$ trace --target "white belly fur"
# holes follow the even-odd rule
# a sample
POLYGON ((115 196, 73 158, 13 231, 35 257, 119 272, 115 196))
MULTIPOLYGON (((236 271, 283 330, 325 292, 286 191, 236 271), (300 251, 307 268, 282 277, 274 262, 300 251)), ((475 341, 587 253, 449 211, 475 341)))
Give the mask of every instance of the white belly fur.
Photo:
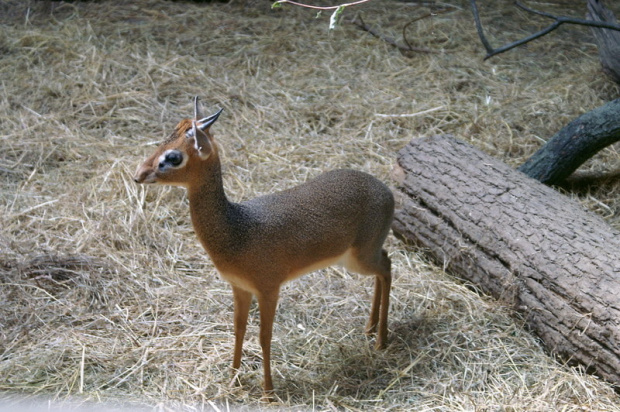
POLYGON ((341 255, 331 258, 320 261, 295 271, 287 277, 287 281, 292 280, 298 277, 311 272, 328 267, 336 265, 343 266, 348 269, 352 271, 357 271, 357 266, 355 260, 352 255, 351 249, 349 249, 341 255))
MULTIPOLYGON (((287 275, 284 281, 286 282, 297 278, 305 274, 319 270, 328 267, 336 265, 343 266, 348 269, 355 272, 361 273, 360 269, 352 255, 351 249, 349 249, 344 253, 335 257, 316 262, 306 267, 294 271, 287 275)), ((246 278, 235 273, 230 273, 220 272, 223 278, 234 286, 250 292, 256 295, 258 292, 257 288, 249 281, 246 278)))

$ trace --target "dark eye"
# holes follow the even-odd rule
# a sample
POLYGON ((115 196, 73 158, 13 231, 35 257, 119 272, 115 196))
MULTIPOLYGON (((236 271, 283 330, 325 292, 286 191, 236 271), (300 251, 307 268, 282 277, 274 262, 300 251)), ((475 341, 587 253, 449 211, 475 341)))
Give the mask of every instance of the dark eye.
POLYGON ((160 158, 158 167, 161 171, 165 171, 168 168, 173 168, 177 167, 181 165, 183 161, 183 154, 176 150, 172 150, 167 152, 160 158))
POLYGON ((173 166, 177 166, 181 164, 183 159, 183 157, 181 153, 177 151, 172 151, 168 153, 167 153, 165 157, 165 161, 173 166))

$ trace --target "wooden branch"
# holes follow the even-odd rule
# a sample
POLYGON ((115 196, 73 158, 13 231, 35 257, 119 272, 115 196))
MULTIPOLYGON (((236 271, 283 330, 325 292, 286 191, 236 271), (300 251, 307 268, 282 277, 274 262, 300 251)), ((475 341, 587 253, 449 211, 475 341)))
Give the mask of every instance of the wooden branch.
POLYGON ((431 257, 451 273, 473 283, 484 292, 498 298, 522 317, 530 329, 538 335, 548 350, 568 362, 584 365, 585 369, 616 385, 620 385, 620 272, 620 232, 610 227, 598 217, 584 211, 581 205, 466 144, 447 135, 413 140, 399 152, 397 173, 399 184, 395 194, 401 206, 396 212, 393 228, 395 234, 425 249, 431 257))
POLYGON ((470 0, 472 11, 474 18, 477 31, 481 41, 487 52, 484 60, 512 49, 520 46, 543 36, 558 28, 561 25, 565 23, 616 30, 620 30, 620 25, 606 22, 580 19, 561 16, 556 16, 545 12, 539 11, 529 8, 518 2, 514 2, 520 8, 531 13, 550 18, 555 20, 555 22, 543 29, 533 34, 522 39, 497 48, 493 48, 485 35, 480 19, 478 8, 475 0, 470 0))
POLYGON ((550 185, 560 184, 581 165, 600 150, 620 140, 620 99, 616 99, 602 106, 584 114, 571 122, 555 135, 523 164, 518 168, 521 172, 543 183, 550 185))
POLYGON ((487 52, 487 57, 484 59, 490 58, 489 54, 494 51, 494 49, 489 42, 484 33, 478 10, 477 5, 475 0, 470 0, 472 10, 477 31, 481 41, 487 52))

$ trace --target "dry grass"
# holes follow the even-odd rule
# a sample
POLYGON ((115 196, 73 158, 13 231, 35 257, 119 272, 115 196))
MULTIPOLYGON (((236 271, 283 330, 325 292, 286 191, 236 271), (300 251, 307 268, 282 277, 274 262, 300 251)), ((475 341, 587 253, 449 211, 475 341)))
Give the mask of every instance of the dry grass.
MULTIPOLYGON (((569 120, 619 95, 619 88, 603 77, 588 30, 570 27, 485 63, 465 1, 455 2, 457 11, 421 21, 408 30, 416 45, 440 49, 441 53, 404 58, 392 47, 346 24, 329 34, 326 17, 315 20, 314 13, 296 9, 269 10, 269 2, 198 4, 153 0, 62 3, 6 0, 0 4, 0 227, 0 389, 5 406, 42 400, 53 406, 121 405, 160 410, 212 410, 272 408, 258 403, 262 374, 255 308, 249 328, 240 386, 228 386, 233 343, 231 290, 219 277, 192 233, 185 193, 179 189, 136 186, 129 178, 137 165, 181 118, 191 115, 191 96, 200 95, 209 110, 227 109, 213 130, 224 148, 225 183, 231 198, 240 200, 296 184, 329 168, 350 167, 368 171, 387 181, 396 151, 413 137, 450 132, 516 167, 569 120)), ((620 411, 620 399, 605 382, 554 361, 506 310, 424 260, 422 255, 389 237, 387 246, 395 266, 389 349, 377 353, 362 331, 369 307, 372 280, 332 269, 313 274, 285 286, 274 330, 274 379, 281 401, 275 408, 287 410, 620 411)), ((422 10, 399 2, 376 2, 360 8, 366 20, 396 38, 407 21, 422 10)), ((498 17, 492 37, 504 41, 546 23, 500 3, 484 10, 486 23, 498 17)), ((609 182, 579 194, 584 203, 619 227, 619 183, 609 182)), ((617 146, 603 150, 584 168, 606 172, 618 167, 617 146)), ((572 3, 557 0, 538 5, 549 10, 582 15, 572 3)))

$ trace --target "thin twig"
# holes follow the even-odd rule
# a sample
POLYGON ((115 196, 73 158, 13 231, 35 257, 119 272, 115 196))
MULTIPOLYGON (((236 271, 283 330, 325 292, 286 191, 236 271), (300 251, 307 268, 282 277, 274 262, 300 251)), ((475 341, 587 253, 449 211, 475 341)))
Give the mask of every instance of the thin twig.
POLYGON ((399 43, 393 38, 383 35, 373 28, 365 23, 360 14, 351 22, 363 30, 393 46, 403 52, 437 53, 437 51, 431 49, 411 46, 408 41, 406 46, 399 43))
POLYGON ((331 10, 338 10, 336 9, 362 4, 373 0, 361 0, 342 4, 334 6, 317 6, 305 4, 290 0, 279 0, 274 3, 277 4, 289 4, 301 7, 324 11, 331 10))
POLYGON ((416 22, 426 18, 445 13, 450 12, 455 10, 455 7, 451 6, 448 6, 443 9, 432 11, 421 16, 417 17, 409 22, 403 26, 402 33, 403 41, 411 51, 415 47, 411 45, 408 40, 406 34, 406 29, 411 25, 416 22))
POLYGON ((549 13, 536 10, 529 8, 518 2, 515 2, 516 6, 528 12, 549 18, 554 19, 555 22, 543 29, 531 35, 517 41, 505 45, 498 48, 493 48, 484 33, 479 14, 476 2, 475 0, 470 0, 472 10, 476 27, 481 41, 487 52, 484 60, 522 45, 545 35, 556 29, 561 25, 565 23, 616 30, 620 30, 620 25, 597 21, 560 16, 556 16, 549 13))
POLYGON ((375 115, 379 117, 388 118, 396 118, 415 117, 427 114, 444 108, 444 106, 439 106, 433 108, 414 113, 396 114, 386 114, 376 113, 375 115))

